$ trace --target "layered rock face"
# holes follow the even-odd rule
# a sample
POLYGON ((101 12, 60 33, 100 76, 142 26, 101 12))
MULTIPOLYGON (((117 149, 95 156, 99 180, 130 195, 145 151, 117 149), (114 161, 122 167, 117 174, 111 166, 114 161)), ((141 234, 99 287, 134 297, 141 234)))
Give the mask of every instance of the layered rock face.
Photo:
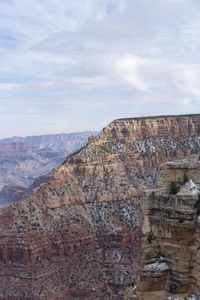
POLYGON ((187 116, 144 118, 117 120, 108 125, 101 133, 99 138, 91 138, 87 146, 69 157, 54 174, 51 180, 34 192, 30 198, 14 204, 2 209, 0 219, 0 270, 1 274, 0 289, 0 299, 92 299, 124 299, 126 289, 131 286, 134 278, 139 269, 141 258, 141 245, 143 221, 143 216, 141 208, 142 190, 146 185, 152 186, 158 183, 162 174, 159 170, 159 163, 183 157, 189 154, 198 153, 200 144, 200 115, 187 116))
POLYGON ((143 253, 142 267, 137 279, 138 299, 143 300, 170 299, 168 300, 179 299, 200 299, 200 268, 200 188, 200 163, 199 158, 191 158, 165 164, 165 176, 162 188, 147 193, 147 197, 143 202, 143 211, 145 219, 143 230, 145 234, 142 245, 143 253))

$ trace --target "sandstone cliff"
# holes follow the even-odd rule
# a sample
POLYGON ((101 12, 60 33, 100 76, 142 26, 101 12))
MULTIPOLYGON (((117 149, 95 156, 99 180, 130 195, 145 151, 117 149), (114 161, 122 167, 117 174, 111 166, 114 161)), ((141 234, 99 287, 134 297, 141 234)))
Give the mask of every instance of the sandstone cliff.
POLYGON ((200 300, 200 264, 199 260, 200 254, 200 165, 199 156, 169 163, 164 166, 165 172, 165 176, 162 188, 147 192, 147 197, 143 199, 143 205, 144 223, 143 228, 144 236, 142 245, 143 253, 142 266, 137 279, 138 300, 189 299, 200 300))
POLYGON ((52 179, 46 184, 42 185, 30 198, 14 204, 2 209, 0 219, 0 270, 1 274, 0 289, 0 299, 92 299, 123 299, 126 288, 131 286, 134 278, 139 269, 141 258, 141 245, 143 218, 141 207, 142 189, 146 186, 152 186, 158 183, 162 174, 158 166, 163 162, 185 157, 191 154, 199 152, 200 140, 200 115, 191 115, 187 116, 176 116, 128 119, 114 121, 102 131, 99 138, 91 138, 87 146, 68 158, 54 174, 52 179))

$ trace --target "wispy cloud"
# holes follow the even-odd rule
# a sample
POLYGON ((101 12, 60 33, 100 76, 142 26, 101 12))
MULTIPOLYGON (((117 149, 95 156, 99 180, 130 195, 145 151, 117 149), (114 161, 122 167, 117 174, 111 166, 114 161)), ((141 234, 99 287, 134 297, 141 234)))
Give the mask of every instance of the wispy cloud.
POLYGON ((200 59, 199 55, 200 43, 200 4, 198 0, 164 0, 160 1, 148 0, 48 0, 0 0, 0 111, 1 129, 0 136, 4 136, 20 134, 24 135, 40 133, 92 129, 99 129, 114 118, 138 115, 172 113, 195 112, 200 109, 200 104, 198 98, 200 94, 200 59))

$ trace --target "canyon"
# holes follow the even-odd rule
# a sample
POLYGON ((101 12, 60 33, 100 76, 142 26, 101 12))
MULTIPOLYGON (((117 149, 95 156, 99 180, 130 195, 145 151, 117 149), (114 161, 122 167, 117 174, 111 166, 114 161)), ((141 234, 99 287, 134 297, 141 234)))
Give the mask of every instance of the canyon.
POLYGON ((69 299, 100 299, 129 299, 137 297, 142 300, 166 297, 182 293, 177 282, 185 283, 183 292, 186 296, 190 293, 199 293, 198 259, 195 260, 193 271, 188 275, 189 258, 185 259, 185 274, 180 260, 190 245, 192 255, 199 243, 198 231, 195 227, 197 208, 192 205, 198 201, 196 197, 191 204, 183 198, 183 205, 191 217, 181 223, 184 212, 170 210, 168 218, 174 218, 175 225, 165 230, 168 219, 165 219, 166 209, 161 206, 162 196, 157 196, 157 189, 150 207, 145 191, 160 188, 163 184, 163 176, 165 172, 162 165, 167 162, 187 158, 192 155, 198 155, 200 147, 200 115, 196 115, 165 116, 123 119, 115 120, 102 130, 99 137, 92 136, 85 147, 73 154, 68 156, 61 166, 55 170, 49 181, 43 184, 25 199, 1 208, 0 217, 0 299, 42 299, 46 300, 69 299), (170 255, 171 242, 179 235, 184 242, 176 245, 174 252, 178 249, 177 267, 173 267, 170 255), (150 264, 162 264, 163 271, 153 274, 150 264), (169 251, 162 250, 168 246, 165 237, 169 238, 169 251), (158 222, 159 215, 163 215, 162 222, 158 222), (135 288, 136 283, 137 292, 132 292, 135 288))
POLYGON ((84 146, 87 142, 89 136, 93 135, 97 135, 97 132, 84 132, 80 133, 57 134, 37 136, 21 137, 15 137, 0 140, 0 204, 3 204, 21 199, 25 197, 37 186, 41 183, 46 181, 50 178, 52 170, 56 168, 65 160, 66 156, 84 146))

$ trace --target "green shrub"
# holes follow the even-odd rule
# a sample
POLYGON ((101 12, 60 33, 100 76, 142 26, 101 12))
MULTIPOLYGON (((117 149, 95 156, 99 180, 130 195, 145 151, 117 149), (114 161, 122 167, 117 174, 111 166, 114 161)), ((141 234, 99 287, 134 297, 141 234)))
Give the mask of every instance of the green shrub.
POLYGON ((170 194, 173 194, 174 195, 178 193, 179 189, 179 187, 176 182, 172 181, 170 185, 170 194))
POLYGON ((151 231, 147 233, 147 239, 148 243, 150 243, 151 244, 154 238, 153 233, 151 231))
POLYGON ((184 172, 183 182, 184 184, 188 182, 189 179, 188 178, 187 174, 185 173, 184 172))

